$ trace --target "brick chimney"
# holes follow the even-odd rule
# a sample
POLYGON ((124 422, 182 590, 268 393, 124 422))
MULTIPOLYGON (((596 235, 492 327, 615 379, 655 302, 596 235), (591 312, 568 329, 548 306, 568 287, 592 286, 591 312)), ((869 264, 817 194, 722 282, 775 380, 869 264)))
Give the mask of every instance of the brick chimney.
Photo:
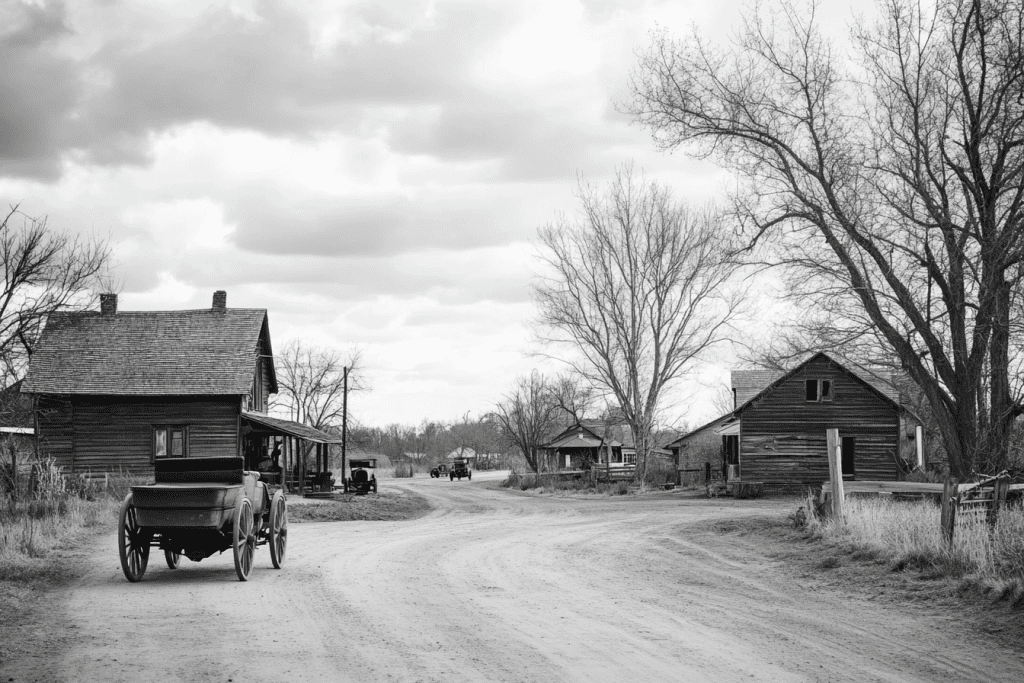
POLYGON ((115 293, 100 293, 100 310, 102 315, 114 315, 117 311, 118 295, 115 293))
POLYGON ((226 310, 226 291, 222 290, 218 290, 214 292, 212 302, 212 308, 215 310, 226 310))

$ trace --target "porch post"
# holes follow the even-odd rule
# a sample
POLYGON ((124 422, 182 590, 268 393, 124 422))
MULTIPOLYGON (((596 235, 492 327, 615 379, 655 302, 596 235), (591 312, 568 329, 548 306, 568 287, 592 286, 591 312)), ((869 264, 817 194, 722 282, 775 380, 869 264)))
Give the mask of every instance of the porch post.
POLYGON ((297 467, 295 461, 295 455, 292 447, 290 435, 285 434, 284 437, 284 444, 289 465, 289 476, 292 481, 290 492, 295 493, 295 485, 294 481, 297 474, 297 467))
POLYGON ((307 469, 306 450, 298 438, 295 438, 296 446, 299 453, 300 467, 300 495, 305 495, 305 488, 307 469))

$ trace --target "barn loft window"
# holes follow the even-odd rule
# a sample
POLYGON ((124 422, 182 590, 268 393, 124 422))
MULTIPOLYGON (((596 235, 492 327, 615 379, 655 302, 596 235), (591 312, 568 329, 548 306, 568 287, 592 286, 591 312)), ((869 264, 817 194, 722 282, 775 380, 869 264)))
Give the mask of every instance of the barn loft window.
POLYGON ((183 426, 160 426, 154 428, 154 458, 179 457, 187 457, 188 445, 188 429, 183 426))
POLYGON ((832 401, 832 384, 831 380, 820 380, 820 397, 821 401, 832 401))
POLYGON ((819 397, 818 384, 818 380, 805 380, 805 397, 807 402, 817 402, 819 397))
POLYGON ((805 380, 805 398, 807 402, 828 402, 833 401, 832 380, 816 379, 805 380))

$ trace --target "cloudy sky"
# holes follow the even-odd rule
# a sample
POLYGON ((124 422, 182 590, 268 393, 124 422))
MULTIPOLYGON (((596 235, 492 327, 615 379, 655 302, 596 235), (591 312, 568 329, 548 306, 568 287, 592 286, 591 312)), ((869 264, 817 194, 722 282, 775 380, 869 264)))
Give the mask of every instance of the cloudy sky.
MULTIPOLYGON (((451 418, 486 411, 517 375, 541 363, 530 355, 532 245, 537 227, 574 208, 576 176, 604 183, 619 164, 631 160, 687 198, 713 198, 729 180, 713 166, 654 151, 647 134, 615 109, 627 97, 627 75, 650 30, 660 26, 682 33, 694 22, 710 33, 724 35, 740 19, 740 2, 614 0, 382 1, 255 2, 0 0, 0 199, 63 230, 109 235, 116 244, 122 310, 207 307, 214 289, 228 290, 228 306, 268 308, 275 347, 297 337, 333 347, 363 346, 373 391, 356 399, 355 414, 369 425, 451 418)), ((712 415, 705 397, 678 410, 695 421, 712 415)), ((716 383, 728 365, 727 357, 705 371, 704 382, 716 383)))

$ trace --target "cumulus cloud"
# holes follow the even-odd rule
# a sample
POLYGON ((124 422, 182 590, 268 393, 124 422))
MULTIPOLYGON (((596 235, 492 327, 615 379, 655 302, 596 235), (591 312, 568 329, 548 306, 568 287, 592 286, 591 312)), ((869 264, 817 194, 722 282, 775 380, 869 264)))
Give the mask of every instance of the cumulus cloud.
POLYGON ((125 309, 206 307, 213 289, 229 289, 229 305, 268 307, 277 344, 297 336, 335 345, 364 344, 379 362, 377 422, 458 415, 501 392, 512 376, 537 362, 523 355, 529 318, 530 241, 538 226, 573 208, 577 172, 597 184, 630 157, 685 195, 710 196, 722 179, 712 168, 655 154, 646 136, 613 108, 623 95, 633 50, 656 19, 724 10, 673 0, 317 0, 307 3, 271 0, 92 2, 88 0, 9 0, 0 5, 0 202, 19 203, 29 215, 47 215, 54 229, 109 235, 115 243, 125 309))
POLYGON ((62 4, 42 6, 5 3, 0 6, 0 91, 0 176, 13 174, 53 178, 59 173, 59 153, 66 143, 69 113, 81 88, 76 63, 55 51, 55 43, 70 31, 64 22, 66 15, 62 4))

